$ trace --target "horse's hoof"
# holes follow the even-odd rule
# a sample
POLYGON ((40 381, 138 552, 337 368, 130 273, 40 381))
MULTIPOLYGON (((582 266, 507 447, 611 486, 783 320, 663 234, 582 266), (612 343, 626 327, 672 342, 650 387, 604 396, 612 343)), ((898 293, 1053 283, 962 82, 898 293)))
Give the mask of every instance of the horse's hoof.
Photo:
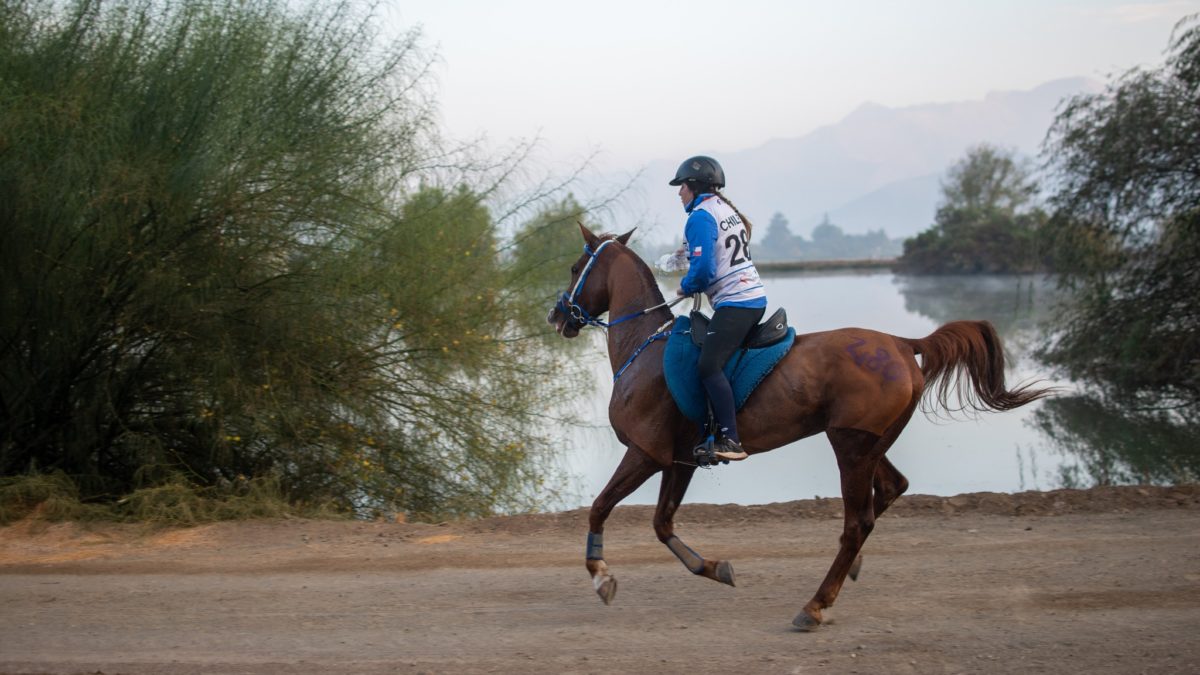
POLYGON ((863 562, 863 557, 861 553, 857 555, 857 556, 849 569, 848 574, 851 580, 856 581, 860 573, 863 562))
POLYGON ((802 632, 811 632, 820 626, 821 622, 812 616, 806 611, 802 611, 793 619, 792 624, 796 629, 802 632))
POLYGON ((736 587, 734 572, 732 565, 729 561, 720 561, 717 565, 715 571, 717 580, 732 587, 736 587))
POLYGON ((596 592, 605 605, 610 605, 617 591, 617 581, 614 577, 608 576, 596 579, 595 586, 596 592))

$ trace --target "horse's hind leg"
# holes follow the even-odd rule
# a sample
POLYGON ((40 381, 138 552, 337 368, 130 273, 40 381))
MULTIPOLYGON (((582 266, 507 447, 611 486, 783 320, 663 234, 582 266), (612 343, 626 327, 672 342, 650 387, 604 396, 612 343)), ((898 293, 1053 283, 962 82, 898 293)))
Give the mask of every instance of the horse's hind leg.
POLYGON ((875 471, 873 483, 874 490, 873 501, 874 513, 876 517, 880 516, 894 501, 907 491, 909 485, 907 480, 885 456, 880 458, 875 471))
MULTIPOLYGON (((873 508, 876 519, 900 496, 907 491, 908 481, 885 456, 879 459, 873 478, 873 508)), ((861 553, 855 558, 847 575, 853 580, 857 580, 863 563, 863 557, 861 553)))
MULTIPOLYGON (((909 485, 907 480, 885 456, 886 451, 890 448, 910 420, 919 399, 918 392, 908 407, 892 424, 878 442, 875 449, 880 455, 873 479, 873 504, 874 514, 877 519, 899 496, 907 491, 909 485)), ((860 573, 863 561, 861 552, 855 559, 848 573, 849 577, 856 581, 860 573)))
POLYGON ((706 560, 681 541, 674 533, 673 524, 673 517, 681 502, 696 468, 692 465, 674 464, 671 468, 664 470, 659 498, 654 518, 654 528, 658 537, 680 560, 688 570, 697 575, 702 576, 733 586, 735 585, 732 565, 727 561, 706 560))
MULTIPOLYGON (((874 515, 877 519, 897 498, 907 491, 908 481, 885 456, 880 458, 876 467, 873 479, 873 505, 874 515)), ((848 575, 851 579, 856 581, 860 573, 863 562, 863 556, 859 552, 848 571, 848 575)))
POLYGON ((648 478, 661 469, 649 456, 636 446, 630 445, 609 482, 596 498, 589 512, 589 528, 586 553, 586 566, 591 576, 595 590, 605 604, 610 604, 617 590, 617 580, 610 575, 603 557, 603 536, 604 522, 618 503, 643 484, 648 478))
POLYGON ((873 482, 880 459, 887 446, 877 434, 851 429, 829 429, 827 434, 834 448, 839 467, 844 508, 844 525, 838 554, 817 592, 793 621, 793 625, 803 630, 811 630, 822 622, 821 611, 834 603, 847 575, 857 559, 864 543, 874 526, 875 512, 872 497, 873 482))

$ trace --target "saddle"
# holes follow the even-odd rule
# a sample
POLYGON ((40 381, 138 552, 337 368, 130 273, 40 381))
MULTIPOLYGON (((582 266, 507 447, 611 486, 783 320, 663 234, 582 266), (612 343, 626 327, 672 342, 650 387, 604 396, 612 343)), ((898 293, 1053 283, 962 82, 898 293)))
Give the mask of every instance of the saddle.
MULTIPOLYGON (((739 349, 759 349, 768 347, 781 341, 788 336, 789 331, 785 309, 781 307, 777 310, 766 320, 753 328, 744 339, 739 349)), ((694 311, 690 313, 691 325, 691 335, 692 343, 698 347, 702 347, 706 338, 710 317, 698 311, 694 311)))
MULTIPOLYGON (((707 397, 700 381, 697 364, 709 317, 694 311, 691 316, 677 316, 664 352, 664 374, 668 387, 681 413, 698 424, 705 425, 708 415, 707 397)), ((752 330, 743 344, 725 365, 724 372, 732 385, 736 409, 740 410, 756 387, 793 346, 795 330, 787 326, 785 312, 781 308, 769 319, 752 330)))

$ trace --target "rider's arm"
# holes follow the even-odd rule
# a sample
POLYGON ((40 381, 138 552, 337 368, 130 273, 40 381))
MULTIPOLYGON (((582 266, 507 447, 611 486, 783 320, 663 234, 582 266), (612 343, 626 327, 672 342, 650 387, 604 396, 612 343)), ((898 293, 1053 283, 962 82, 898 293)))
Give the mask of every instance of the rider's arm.
POLYGON ((690 214, 685 227, 685 237, 688 246, 689 270, 680 283, 684 294, 691 294, 703 291, 712 282, 716 272, 716 246, 718 230, 715 218, 706 210, 696 209, 690 214))

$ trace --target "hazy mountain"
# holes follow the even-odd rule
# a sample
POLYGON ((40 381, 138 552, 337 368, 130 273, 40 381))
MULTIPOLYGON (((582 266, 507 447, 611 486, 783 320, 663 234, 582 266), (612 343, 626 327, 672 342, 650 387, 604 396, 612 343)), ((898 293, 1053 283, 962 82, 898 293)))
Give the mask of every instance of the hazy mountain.
MULTIPOLYGON (((789 220, 792 234, 808 236, 825 214, 848 234, 884 229, 890 237, 908 237, 930 226, 940 193, 939 182, 949 166, 963 157, 968 147, 986 142, 1035 158, 1061 101, 1074 94, 1098 90, 1100 84, 1082 77, 1052 81, 1029 91, 992 92, 981 100, 891 108, 871 103, 864 104, 837 123, 819 128, 799 138, 775 139, 754 148, 731 153, 711 153, 723 163, 729 180, 727 193, 753 222, 765 225, 773 213, 780 212, 789 220)), ((630 197, 630 208, 642 217, 645 239, 657 241, 680 239, 684 216, 672 189, 666 185, 682 158, 670 158, 647 164, 630 197)))
MULTIPOLYGON (((829 219, 847 232, 858 233, 869 230, 884 229, 891 238, 907 238, 930 226, 941 195, 940 185, 942 174, 936 173, 891 182, 884 186, 827 212, 829 219)), ((807 236, 812 227, 799 227, 797 233, 807 236)), ((802 222, 813 222, 818 218, 810 213, 802 222)))

